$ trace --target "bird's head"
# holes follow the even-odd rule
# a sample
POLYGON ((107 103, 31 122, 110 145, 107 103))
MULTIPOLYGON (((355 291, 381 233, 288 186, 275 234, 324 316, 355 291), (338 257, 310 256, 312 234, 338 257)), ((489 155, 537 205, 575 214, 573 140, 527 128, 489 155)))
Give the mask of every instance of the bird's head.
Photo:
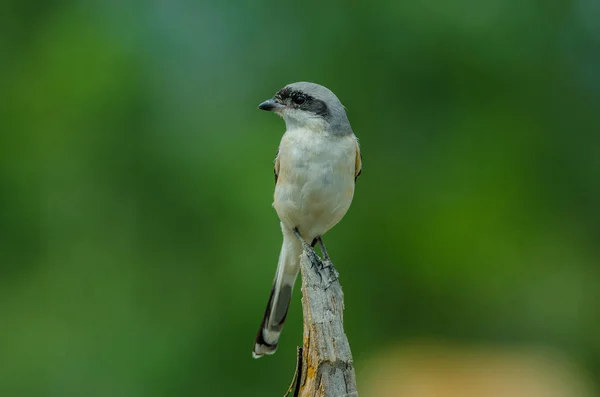
POLYGON ((316 130, 322 130, 339 134, 344 134, 352 132, 344 107, 335 94, 327 88, 318 84, 307 82, 296 82, 288 85, 279 90, 274 97, 261 103, 258 108, 262 110, 275 112, 285 120, 287 128, 306 128, 316 130))

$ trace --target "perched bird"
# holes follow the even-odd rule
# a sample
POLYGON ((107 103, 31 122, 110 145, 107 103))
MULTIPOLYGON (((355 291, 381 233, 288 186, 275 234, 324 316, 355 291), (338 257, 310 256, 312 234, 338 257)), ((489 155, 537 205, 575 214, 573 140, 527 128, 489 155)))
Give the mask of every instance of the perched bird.
POLYGON ((293 287, 299 271, 303 246, 297 235, 314 246, 316 242, 320 243, 324 259, 329 260, 321 237, 341 220, 350 207, 354 193, 356 179, 361 173, 362 165, 360 149, 342 104, 335 94, 326 87, 311 82, 297 82, 284 87, 272 98, 260 104, 259 109, 274 112, 285 120, 286 131, 281 140, 274 167, 275 180, 274 207, 281 222, 283 242, 274 281, 262 322, 255 341, 253 357, 258 358, 266 354, 275 353, 290 303, 293 287))

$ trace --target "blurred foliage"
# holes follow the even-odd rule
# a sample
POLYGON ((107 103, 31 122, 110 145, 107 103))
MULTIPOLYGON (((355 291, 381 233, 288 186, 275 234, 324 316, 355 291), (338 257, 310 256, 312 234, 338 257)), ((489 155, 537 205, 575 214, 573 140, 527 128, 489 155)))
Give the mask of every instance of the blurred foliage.
POLYGON ((187 396, 282 395, 291 379, 302 328, 298 288, 277 355, 256 361, 251 358, 252 343, 268 296, 281 242, 279 224, 272 207, 272 161, 285 124, 255 106, 292 81, 314 81, 328 86, 342 99, 363 149, 364 169, 350 213, 326 238, 346 295, 346 326, 358 371, 368 358, 396 342, 415 337, 510 346, 547 346, 565 353, 600 380, 600 114, 600 8, 596 0, 528 0, 385 2, 331 2, 201 1, 152 2, 8 0, 0 5, 0 256, 0 396, 187 396))

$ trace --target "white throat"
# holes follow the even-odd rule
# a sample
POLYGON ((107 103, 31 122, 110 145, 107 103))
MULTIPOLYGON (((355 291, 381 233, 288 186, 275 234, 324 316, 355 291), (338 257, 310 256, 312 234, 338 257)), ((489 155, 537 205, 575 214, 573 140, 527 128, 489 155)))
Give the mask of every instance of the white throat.
POLYGON ((328 129, 329 123, 321 117, 308 115, 306 112, 294 109, 285 109, 280 115, 285 121, 287 130, 302 129, 307 129, 316 132, 325 133, 328 129))

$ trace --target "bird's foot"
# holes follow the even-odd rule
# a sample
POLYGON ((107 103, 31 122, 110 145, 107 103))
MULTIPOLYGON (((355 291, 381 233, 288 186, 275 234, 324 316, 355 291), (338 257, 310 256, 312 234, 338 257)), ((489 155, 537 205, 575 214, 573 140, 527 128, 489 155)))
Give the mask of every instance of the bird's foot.
POLYGON ((311 264, 311 269, 314 268, 321 280, 321 282, 325 289, 329 288, 339 278, 339 274, 335 268, 329 256, 323 241, 320 236, 316 238, 309 245, 304 239, 299 232, 298 228, 294 228, 293 230, 297 238, 302 242, 303 250, 306 254, 311 264), (317 241, 320 245, 323 256, 323 260, 318 256, 314 249, 317 241))
POLYGON ((335 268, 330 258, 326 248, 323 240, 321 236, 318 236, 316 239, 320 245, 323 258, 321 262, 321 277, 324 282, 325 290, 334 282, 339 279, 339 274, 335 268))
POLYGON ((339 279, 339 272, 335 268, 332 262, 328 256, 325 260, 320 261, 321 266, 320 267, 319 272, 325 289, 329 288, 333 283, 339 279))
POLYGON ((311 264, 312 269, 315 265, 320 266, 321 262, 320 258, 316 253, 313 248, 316 242, 316 238, 312 243, 314 244, 308 244, 301 235, 297 227, 293 229, 296 236, 300 241, 302 245, 303 249, 307 256, 311 264))
POLYGON ((306 244, 308 245, 304 247, 304 250, 311 264, 311 269, 315 269, 320 276, 320 269, 323 267, 321 259, 315 251, 310 245, 306 244))

